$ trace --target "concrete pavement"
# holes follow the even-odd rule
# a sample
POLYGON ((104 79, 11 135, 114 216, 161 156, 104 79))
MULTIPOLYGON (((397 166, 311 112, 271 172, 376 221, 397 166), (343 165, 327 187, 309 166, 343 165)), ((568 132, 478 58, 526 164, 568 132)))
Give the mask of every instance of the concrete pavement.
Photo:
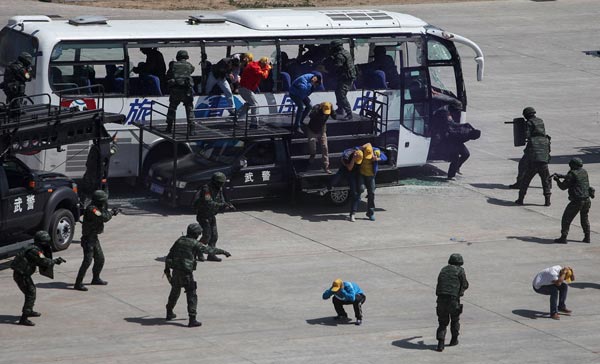
MULTIPOLYGON (((103 276, 110 284, 105 287, 91 286, 87 293, 71 290, 82 257, 77 244, 61 254, 68 262, 58 267, 54 282, 35 274, 38 290, 37 310, 43 313, 34 329, 16 325, 23 299, 12 279, 10 269, 0 271, 0 363, 52 362, 61 363, 190 363, 314 363, 337 362, 387 363, 600 363, 600 310, 597 304, 600 294, 600 200, 591 201, 592 244, 583 244, 577 218, 566 246, 551 243, 560 232, 560 219, 568 194, 554 187, 551 207, 544 207, 539 180, 534 180, 522 208, 512 204, 518 193, 505 187, 513 182, 522 149, 512 147, 511 127, 501 123, 519 116, 524 106, 535 106, 552 138, 551 172, 566 173, 571 156, 583 157, 592 185, 600 188, 600 119, 598 108, 600 61, 581 52, 600 48, 591 36, 599 31, 600 2, 590 0, 564 0, 545 2, 513 0, 491 2, 390 6, 477 41, 486 55, 486 80, 476 83, 471 51, 461 47, 469 98, 469 121, 482 130, 482 138, 468 144, 472 154, 457 182, 377 189, 377 221, 373 223, 361 218, 353 224, 344 220, 346 210, 309 202, 295 207, 279 204, 256 204, 219 216, 220 246, 234 255, 220 263, 200 263, 198 271, 200 329, 186 329, 185 298, 176 306, 177 321, 163 321, 169 286, 162 276, 162 259, 175 239, 194 218, 190 212, 165 210, 143 198, 113 201, 124 206, 125 212, 110 222, 101 238, 107 260, 103 276), (435 288, 437 273, 454 251, 463 254, 471 288, 465 293, 460 345, 435 353, 435 288), (574 313, 557 321, 547 319, 548 299, 532 291, 531 282, 537 271, 557 263, 574 267, 577 279, 571 286, 567 303, 574 313), (337 277, 358 282, 367 294, 363 326, 335 324, 332 304, 321 300, 322 291, 337 277)), ((15 13, 104 14, 118 16, 172 17, 190 13, 121 11, 27 2, 17 11, 10 2, 1 1, 0 19, 15 13)))

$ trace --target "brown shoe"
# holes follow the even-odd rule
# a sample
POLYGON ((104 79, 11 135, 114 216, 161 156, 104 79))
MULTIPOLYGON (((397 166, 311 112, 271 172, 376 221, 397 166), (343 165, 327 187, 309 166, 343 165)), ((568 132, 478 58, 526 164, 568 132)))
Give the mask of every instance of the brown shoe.
POLYGON ((560 320, 560 315, 557 313, 555 313, 551 315, 551 319, 558 320, 560 320))
POLYGON ((562 313, 568 314, 572 313, 572 310, 570 310, 565 307, 560 308, 559 306, 558 311, 562 313))

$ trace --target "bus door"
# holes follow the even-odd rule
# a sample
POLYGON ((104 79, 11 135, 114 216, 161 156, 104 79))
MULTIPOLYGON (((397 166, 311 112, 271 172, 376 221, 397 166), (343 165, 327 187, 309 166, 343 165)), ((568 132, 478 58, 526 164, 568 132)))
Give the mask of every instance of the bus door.
POLYGON ((428 129, 430 114, 430 102, 429 81, 426 67, 404 67, 401 72, 401 95, 400 126, 398 144, 397 166, 401 167, 419 165, 426 164, 430 141, 428 137, 428 129))

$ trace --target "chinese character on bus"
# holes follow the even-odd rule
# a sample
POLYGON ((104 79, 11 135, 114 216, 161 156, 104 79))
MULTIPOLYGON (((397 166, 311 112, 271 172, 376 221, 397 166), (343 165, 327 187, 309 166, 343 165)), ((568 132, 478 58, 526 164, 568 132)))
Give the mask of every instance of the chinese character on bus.
POLYGON ((150 116, 151 112, 151 107, 152 101, 147 99, 140 101, 137 97, 134 102, 130 103, 130 109, 128 114, 126 118, 126 123, 128 124, 132 122, 139 121, 146 121, 146 118, 150 116))

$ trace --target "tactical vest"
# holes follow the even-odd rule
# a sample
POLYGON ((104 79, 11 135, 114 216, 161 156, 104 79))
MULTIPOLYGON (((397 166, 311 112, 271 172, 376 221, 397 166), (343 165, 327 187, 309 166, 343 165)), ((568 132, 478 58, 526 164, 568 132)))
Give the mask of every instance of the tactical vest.
POLYGON ((527 120, 527 127, 529 132, 529 136, 530 138, 538 136, 546 136, 544 123, 542 119, 535 117, 533 117, 527 120))
POLYGON ((30 276, 34 273, 36 269, 36 265, 27 258, 29 254, 35 254, 37 255, 41 253, 41 251, 37 246, 33 245, 24 248, 18 253, 14 259, 11 264, 11 268, 15 271, 20 273, 24 275, 30 276))
POLYGON ((183 60, 184 61, 177 61, 172 64, 173 78, 175 87, 179 87, 186 88, 192 87, 193 83, 193 79, 192 79, 191 75, 194 69, 187 61, 183 60))
POLYGON ((211 217, 215 215, 221 211, 219 206, 225 202, 222 190, 218 191, 211 187, 211 183, 208 183, 202 187, 202 188, 198 193, 196 201, 197 217, 200 218, 206 218, 211 217))
POLYGON ((459 298, 461 287, 461 282, 459 276, 460 272, 464 269, 462 267, 453 265, 446 265, 440 272, 438 277, 438 281, 436 289, 436 295, 447 295, 459 298))
POLYGON ((31 81, 31 75, 29 69, 22 64, 22 63, 18 61, 11 64, 6 68, 4 76, 4 88, 5 92, 13 94, 23 95, 25 91, 25 82, 31 81))
POLYGON ((550 160, 550 141, 547 136, 535 136, 530 138, 530 146, 528 150, 529 157, 531 161, 548 163, 550 160))
POLYGON ((356 78, 356 71, 351 54, 345 49, 341 49, 336 53, 335 57, 339 57, 343 58, 343 64, 341 68, 338 72, 338 77, 340 77, 347 80, 356 78))
POLYGON ((196 268, 195 250, 200 243, 194 239, 182 236, 173 244, 167 257, 167 267, 183 271, 187 273, 193 272, 196 268))
POLYGON ((590 197, 589 194, 589 182, 588 175, 586 170, 582 168, 574 170, 571 170, 567 173, 574 182, 568 189, 569 200, 584 200, 590 197))

